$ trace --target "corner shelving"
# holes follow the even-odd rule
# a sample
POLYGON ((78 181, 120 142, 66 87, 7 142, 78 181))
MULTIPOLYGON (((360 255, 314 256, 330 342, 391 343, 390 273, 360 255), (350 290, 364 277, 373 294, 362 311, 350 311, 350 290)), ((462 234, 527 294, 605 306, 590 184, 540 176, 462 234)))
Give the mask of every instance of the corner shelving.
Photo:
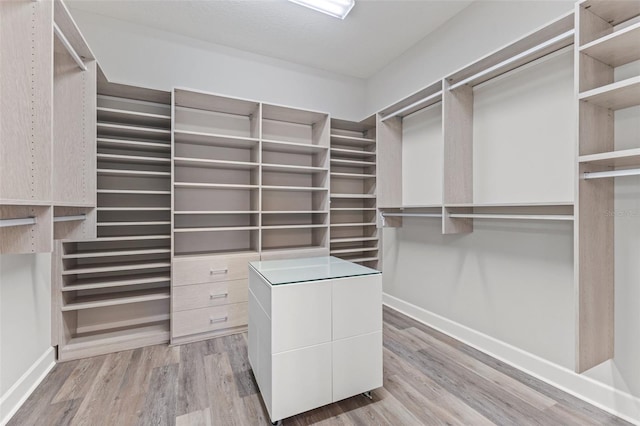
POLYGON ((378 150, 376 125, 376 117, 372 116, 358 123, 335 119, 331 121, 331 157, 330 161, 331 171, 331 230, 330 251, 332 255, 377 269, 380 265, 378 256, 379 250, 378 233, 376 217, 377 197, 377 160, 378 150))

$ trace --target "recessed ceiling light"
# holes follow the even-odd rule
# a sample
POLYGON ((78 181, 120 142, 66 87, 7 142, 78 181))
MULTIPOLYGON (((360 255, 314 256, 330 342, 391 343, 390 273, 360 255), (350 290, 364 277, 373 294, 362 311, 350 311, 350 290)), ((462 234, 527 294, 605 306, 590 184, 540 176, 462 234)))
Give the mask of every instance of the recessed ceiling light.
POLYGON ((292 2, 326 14, 337 18, 344 19, 354 6, 355 4, 355 0, 288 0, 292 2))

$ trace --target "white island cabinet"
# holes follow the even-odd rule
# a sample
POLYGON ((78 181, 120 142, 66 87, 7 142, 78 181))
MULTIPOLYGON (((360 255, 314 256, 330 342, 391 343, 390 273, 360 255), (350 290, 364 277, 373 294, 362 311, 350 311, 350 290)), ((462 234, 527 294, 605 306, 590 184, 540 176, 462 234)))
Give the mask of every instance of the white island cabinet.
POLYGON ((381 272, 333 257, 308 258, 249 262, 249 315, 248 348, 249 361, 271 419, 275 421, 381 387, 383 379, 382 366, 382 287, 381 272))

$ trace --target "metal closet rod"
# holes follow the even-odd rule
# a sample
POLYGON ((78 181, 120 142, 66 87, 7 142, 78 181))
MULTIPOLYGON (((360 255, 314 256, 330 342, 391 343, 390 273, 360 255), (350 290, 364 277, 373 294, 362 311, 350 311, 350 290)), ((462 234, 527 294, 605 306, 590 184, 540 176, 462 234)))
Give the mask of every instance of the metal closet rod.
MULTIPOLYGON (((381 120, 383 122, 393 117, 395 117, 402 113, 411 109, 421 104, 425 103, 438 97, 442 95, 442 91, 441 90, 436 93, 430 95, 424 98, 418 100, 410 104, 384 116, 381 120)), ((440 102, 439 100, 435 103, 440 102)))
POLYGON ((32 225, 37 223, 36 217, 25 217, 23 218, 16 218, 4 219, 0 219, 0 228, 7 227, 23 226, 28 225, 32 225))
POLYGON ((635 169, 630 169, 616 170, 597 172, 587 172, 583 173, 583 179, 592 179, 614 177, 631 176, 640 175, 640 167, 635 169))
POLYGON ((82 221, 86 220, 86 214, 79 214, 81 215, 76 215, 58 216, 54 217, 54 221, 55 223, 59 222, 76 221, 82 221))
POLYGON ((88 70, 82 59, 77 53, 71 44, 65 36, 59 27, 54 21, 54 33, 58 38, 61 42, 70 55, 83 72, 88 70))
POLYGON ((465 214, 458 214, 454 213, 449 215, 450 218, 480 219, 521 220, 549 220, 570 221, 574 220, 573 215, 555 215, 551 214, 547 215, 536 215, 514 214, 475 214, 471 213, 465 214))

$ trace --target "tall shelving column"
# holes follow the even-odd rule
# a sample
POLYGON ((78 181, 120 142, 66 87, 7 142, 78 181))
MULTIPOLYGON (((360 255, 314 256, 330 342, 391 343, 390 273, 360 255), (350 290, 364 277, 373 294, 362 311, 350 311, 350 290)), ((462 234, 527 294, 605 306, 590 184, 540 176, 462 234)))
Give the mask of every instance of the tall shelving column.
POLYGON ((173 179, 172 224, 172 261, 173 269, 171 342, 178 344, 244 331, 248 322, 248 262, 259 259, 260 239, 260 103, 183 89, 173 89, 173 139, 172 162, 173 179))
POLYGON ((261 259, 270 259, 321 256, 329 254, 329 132, 330 122, 328 114, 295 109, 274 105, 262 104, 261 173, 261 259))
POLYGON ((587 0, 576 5, 576 40, 575 59, 579 115, 577 207, 575 227, 577 307, 577 335, 576 370, 582 372, 614 356, 614 234, 615 214, 614 177, 634 172, 628 169, 640 167, 640 147, 635 139, 636 146, 629 147, 629 141, 618 140, 615 133, 615 117, 618 111, 640 105, 640 78, 637 74, 628 76, 620 67, 640 59, 640 25, 635 18, 640 17, 640 1, 607 1, 587 0))
POLYGON ((108 83, 101 75, 98 84, 97 115, 97 239, 63 241, 57 247, 55 254, 54 288, 56 292, 53 341, 59 345, 59 360, 68 360, 167 342, 169 338, 170 255, 170 93, 108 83))
POLYGON ((376 117, 372 116, 360 123, 331 119, 331 175, 331 237, 330 254, 340 258, 365 265, 375 269, 379 269, 379 240, 376 217, 377 204, 376 199, 377 192, 376 165, 376 117))

